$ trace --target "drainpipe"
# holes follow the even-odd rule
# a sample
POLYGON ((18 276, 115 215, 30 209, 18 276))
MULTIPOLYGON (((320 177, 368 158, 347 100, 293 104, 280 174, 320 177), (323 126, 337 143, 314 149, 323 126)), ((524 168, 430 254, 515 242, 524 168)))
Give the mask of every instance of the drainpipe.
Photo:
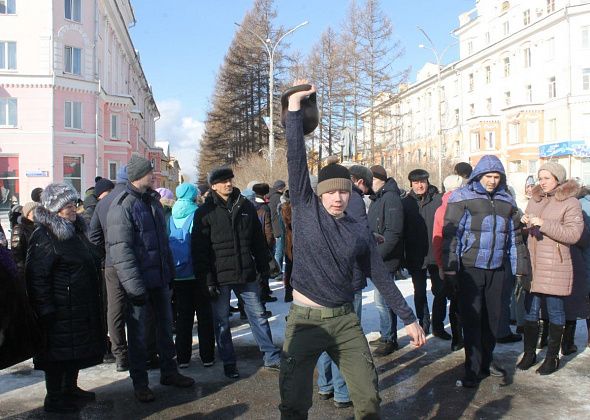
POLYGON ((95 176, 101 175, 99 173, 100 164, 99 157, 99 141, 98 137, 99 127, 99 97, 101 90, 101 83, 100 78, 98 72, 97 53, 98 33, 98 7, 97 0, 94 1, 95 17, 94 46, 93 51, 94 73, 95 78, 98 79, 98 90, 95 94, 95 167, 95 176))

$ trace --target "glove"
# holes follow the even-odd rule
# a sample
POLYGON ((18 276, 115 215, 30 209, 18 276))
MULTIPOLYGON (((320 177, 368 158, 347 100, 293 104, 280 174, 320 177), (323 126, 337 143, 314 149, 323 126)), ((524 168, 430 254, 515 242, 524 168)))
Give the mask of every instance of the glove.
POLYGON ((51 312, 42 316, 39 318, 40 322, 44 329, 48 329, 55 323, 57 318, 55 312, 51 312))
POLYGON ((211 285, 209 286, 208 287, 208 291, 209 295, 213 301, 214 300, 217 299, 220 295, 220 291, 217 285, 211 285))
POLYGON ((131 296, 130 299, 131 303, 135 306, 144 306, 146 303, 147 299, 145 294, 141 294, 143 295, 135 296, 131 296))

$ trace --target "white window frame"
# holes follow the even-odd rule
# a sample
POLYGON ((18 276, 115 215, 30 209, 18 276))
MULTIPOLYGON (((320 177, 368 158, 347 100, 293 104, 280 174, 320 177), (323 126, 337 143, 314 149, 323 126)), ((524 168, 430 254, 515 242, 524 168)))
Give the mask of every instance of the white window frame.
POLYGON ((530 68, 532 63, 531 47, 526 47, 523 49, 524 67, 525 68, 530 68))
POLYGON ((582 90, 590 90, 590 68, 583 68, 582 71, 582 90))
POLYGON ((504 94, 504 98, 505 104, 506 106, 510 106, 511 102, 511 92, 509 91, 505 91, 504 94))
POLYGON ((472 73, 471 72, 468 76, 469 93, 470 91, 471 93, 474 89, 474 74, 472 73))
POLYGON ((548 79, 548 97, 551 99, 555 98, 557 93, 556 88, 556 78, 557 77, 553 76, 548 79))
POLYGON ((473 52, 473 41, 468 41, 467 46, 468 53, 470 56, 473 52))
POLYGON ((478 131, 472 131, 470 134, 470 148, 471 152, 476 152, 480 150, 480 132, 478 131))
POLYGON ((555 38, 551 37, 552 38, 547 39, 545 45, 546 43, 546 60, 549 61, 553 60, 555 56, 555 38))
POLYGON ((110 138, 116 140, 120 138, 120 126, 119 121, 120 123, 119 115, 117 114, 111 114, 110 123, 110 138))
POLYGON ((581 48, 586 49, 590 48, 590 25, 585 26, 581 27, 581 48))
POLYGON ((546 5, 547 3, 547 13, 551 13, 555 11, 555 0, 547 0, 546 5))
POLYGON ((17 127, 18 123, 18 102, 17 98, 7 97, 5 98, 0 98, 0 115, 2 116, 2 120, 0 120, 0 127, 7 128, 13 128, 17 127), (11 113, 11 108, 13 112, 11 113))
POLYGON ((503 35, 505 36, 509 36, 510 34, 510 27, 508 19, 507 21, 504 21, 502 25, 503 29, 503 35))
POLYGON ((84 156, 79 154, 67 154, 62 156, 62 169, 63 181, 72 185, 75 190, 75 185, 67 181, 74 180, 80 180, 80 191, 77 192, 82 195, 83 189, 83 181, 84 169, 83 171, 84 165, 84 156), (80 163, 80 177, 67 177, 63 171, 64 167, 64 161, 66 157, 71 158, 79 159, 80 163))
POLYGON ((526 139, 528 143, 537 143, 540 141, 539 134, 539 121, 535 119, 531 120, 527 120, 526 134, 526 139))
POLYGON ((532 85, 528 84, 530 85, 526 85, 525 89, 526 93, 526 98, 530 104, 531 103, 533 102, 533 92, 532 85))
POLYGON ((69 21, 78 22, 76 23, 81 23, 82 12, 81 8, 82 4, 81 0, 64 0, 64 18, 69 21), (70 16, 68 16, 68 4, 69 6, 70 16))
POLYGON ((78 130, 82 130, 82 126, 83 126, 82 122, 83 118, 82 109, 82 103, 77 101, 65 101, 64 106, 64 127, 67 129, 78 130), (76 107, 80 108, 79 109, 79 121, 76 121, 75 115, 76 107), (68 116, 69 118, 69 126, 68 123, 68 116))
POLYGON ((492 102, 492 98, 491 97, 487 97, 489 98, 486 98, 486 109, 489 114, 493 113, 492 112, 492 106, 493 106, 492 102))
POLYGON ((108 176, 111 181, 115 181, 116 179, 119 168, 120 163, 117 161, 108 160, 108 176), (111 171, 111 165, 114 165, 114 173, 112 172, 111 171))
POLYGON ((531 22, 531 20, 530 9, 528 9, 523 12, 523 20, 524 26, 528 26, 531 22))
POLYGON ((547 121, 547 136, 550 141, 556 141, 557 139, 557 118, 552 118, 547 121))
POLYGON ((471 116, 475 115, 475 104, 473 103, 472 102, 469 106, 470 110, 470 114, 471 116))
POLYGON ((484 142, 485 150, 496 150, 496 135, 495 131, 487 130, 486 130, 484 138, 484 142))
POLYGON ((83 50, 80 48, 68 45, 64 47, 64 73, 72 74, 76 75, 81 76, 83 71, 82 66, 82 62, 83 62, 82 58, 83 50), (78 72, 76 72, 75 64, 76 52, 79 51, 79 55, 78 56, 79 60, 78 67, 78 72))
POLYGON ((510 58, 508 57, 504 57, 503 59, 503 63, 504 77, 509 77, 510 75, 510 58))
POLYGON ((491 71, 491 66, 489 65, 484 67, 485 77, 486 84, 490 84, 492 80, 491 71))
POLYGON ((15 15, 16 13, 16 0, 0 0, 0 4, 4 4, 4 11, 0 11, 0 15, 15 15))
POLYGON ((517 122, 513 123, 509 123, 509 144, 512 145, 519 144, 520 142, 520 134, 519 136, 520 124, 517 122))
POLYGON ((0 44, 3 44, 2 50, 0 52, 0 71, 8 71, 17 69, 17 43, 13 41, 9 41, 1 40, 0 44), (10 52, 12 49, 13 53, 12 61, 10 52))

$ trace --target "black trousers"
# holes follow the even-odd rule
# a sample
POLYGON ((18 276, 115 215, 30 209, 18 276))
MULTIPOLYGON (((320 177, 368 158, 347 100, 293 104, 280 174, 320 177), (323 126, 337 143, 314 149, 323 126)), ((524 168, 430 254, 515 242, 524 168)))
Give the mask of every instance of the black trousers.
POLYGON ((187 280, 182 281, 174 281, 174 287, 176 298, 176 309, 177 313, 176 330, 176 341, 177 363, 187 363, 191 360, 194 317, 196 313, 198 323, 197 330, 199 342, 199 352, 202 362, 210 362, 214 360, 214 351, 215 341, 213 315, 209 297, 205 287, 199 285, 197 281, 187 280))
POLYGON ((493 360, 493 353, 495 346, 497 333, 501 316, 502 294, 505 273, 503 267, 492 270, 465 267, 459 274, 459 289, 457 294, 460 317, 463 325, 465 360, 465 372, 466 378, 474 380, 481 374, 489 373, 489 367, 493 360))
POLYGON ((105 267, 104 272, 106 289, 107 303, 107 318, 108 332, 111 343, 111 350, 114 356, 119 360, 127 357, 127 342, 125 328, 126 294, 119 281, 115 267, 105 267))
POLYGON ((426 269, 410 270, 411 275, 414 288, 414 299, 416 315, 422 326, 425 319, 428 321, 430 316, 428 307, 427 296, 427 272, 430 274, 431 288, 434 297, 432 309, 432 331, 440 331, 444 330, 444 322, 446 315, 446 310, 447 300, 443 283, 439 276, 437 265, 428 265, 426 269))

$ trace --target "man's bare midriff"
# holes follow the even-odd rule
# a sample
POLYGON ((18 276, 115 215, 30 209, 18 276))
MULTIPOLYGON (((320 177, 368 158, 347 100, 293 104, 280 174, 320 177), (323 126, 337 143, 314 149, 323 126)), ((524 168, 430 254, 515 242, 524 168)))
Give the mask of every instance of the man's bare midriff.
POLYGON ((293 290, 293 299, 295 304, 299 304, 302 306, 304 306, 316 308, 325 308, 325 306, 323 306, 315 302, 307 297, 296 290, 293 290))

